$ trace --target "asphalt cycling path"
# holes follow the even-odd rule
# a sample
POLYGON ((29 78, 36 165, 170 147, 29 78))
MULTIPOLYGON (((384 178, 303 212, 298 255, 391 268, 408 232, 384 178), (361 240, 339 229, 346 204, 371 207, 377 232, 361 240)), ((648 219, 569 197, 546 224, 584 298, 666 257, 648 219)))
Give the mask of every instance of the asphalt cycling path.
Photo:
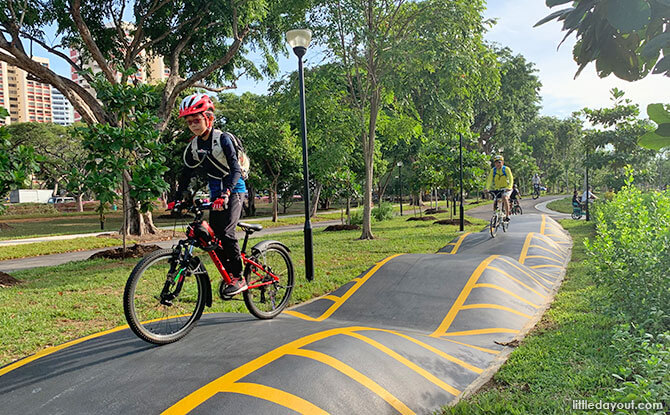
POLYGON ((247 314, 216 313, 204 315, 196 328, 185 338, 173 344, 157 347, 139 340, 124 326, 54 347, 0 369, 0 407, 5 414, 112 414, 250 413, 255 414, 395 414, 429 413, 466 395, 491 377, 514 347, 510 347, 533 326, 554 297, 570 257, 571 239, 558 223, 546 215, 515 216, 508 231, 491 238, 487 231, 462 234, 434 254, 397 254, 384 259, 332 293, 288 310, 273 320, 260 321, 247 314))

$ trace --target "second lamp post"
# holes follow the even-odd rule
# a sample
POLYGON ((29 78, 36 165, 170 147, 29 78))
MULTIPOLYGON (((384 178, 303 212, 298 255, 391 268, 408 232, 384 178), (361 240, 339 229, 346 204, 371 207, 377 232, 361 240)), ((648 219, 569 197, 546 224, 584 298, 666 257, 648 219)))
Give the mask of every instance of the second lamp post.
POLYGON ((304 78, 303 63, 302 59, 306 52, 311 40, 312 32, 307 29, 295 29, 287 32, 286 37, 287 41, 298 58, 299 67, 298 68, 300 95, 300 107, 303 163, 304 183, 304 197, 305 215, 304 234, 306 277, 307 281, 312 281, 314 277, 313 244, 312 231, 310 219, 310 201, 309 182, 308 155, 306 133, 306 120, 305 97, 304 78))

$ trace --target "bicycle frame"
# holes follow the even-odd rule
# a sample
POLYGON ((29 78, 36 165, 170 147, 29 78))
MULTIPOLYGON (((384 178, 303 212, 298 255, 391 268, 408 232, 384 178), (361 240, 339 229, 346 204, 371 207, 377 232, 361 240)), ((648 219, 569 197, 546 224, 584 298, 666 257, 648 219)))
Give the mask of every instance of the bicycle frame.
MULTIPOLYGON (((176 297, 179 293, 184 276, 183 271, 190 260, 193 256, 193 248, 198 247, 204 249, 209 255, 224 282, 229 285, 233 282, 231 276, 227 271, 216 253, 216 248, 222 248, 221 242, 217 240, 214 241, 217 247, 206 247, 202 246, 205 241, 200 241, 194 237, 186 235, 188 238, 178 241, 178 246, 186 246, 187 255, 179 261, 182 265, 180 270, 175 279, 178 284, 172 295, 176 297)), ((246 231, 241 256, 246 278, 252 273, 261 278, 255 282, 247 281, 249 290, 269 285, 279 281, 279 277, 266 269, 260 264, 249 258, 246 253, 247 246, 250 233, 246 231), (261 281, 269 276, 272 280, 263 281, 261 281), (257 270, 262 270, 263 275, 257 270)), ((194 221, 189 224, 189 227, 194 229, 203 222, 202 217, 204 213, 202 207, 208 208, 212 204, 203 204, 197 201, 193 208, 195 215, 194 221)))

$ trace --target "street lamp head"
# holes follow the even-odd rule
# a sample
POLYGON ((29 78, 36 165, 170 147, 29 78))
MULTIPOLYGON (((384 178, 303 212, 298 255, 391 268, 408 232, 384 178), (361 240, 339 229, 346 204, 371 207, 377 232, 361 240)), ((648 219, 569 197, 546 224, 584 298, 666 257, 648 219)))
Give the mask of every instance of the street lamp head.
POLYGON ((402 161, 398 161, 397 164, 398 167, 402 167, 403 166, 403 162, 402 161))
POLYGON ((296 55, 300 58, 305 54, 308 47, 311 41, 312 35, 311 30, 307 29, 296 29, 290 30, 286 33, 286 39, 296 55))

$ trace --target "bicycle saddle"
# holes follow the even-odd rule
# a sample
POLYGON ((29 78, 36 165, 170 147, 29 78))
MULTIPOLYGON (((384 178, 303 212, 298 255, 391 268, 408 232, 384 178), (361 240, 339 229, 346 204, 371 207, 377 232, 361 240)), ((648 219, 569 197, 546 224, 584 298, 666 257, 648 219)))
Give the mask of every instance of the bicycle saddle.
POLYGON ((240 227, 246 232, 248 233, 252 233, 256 231, 259 231, 263 229, 263 226, 259 224, 253 224, 241 222, 239 222, 238 225, 240 227))

